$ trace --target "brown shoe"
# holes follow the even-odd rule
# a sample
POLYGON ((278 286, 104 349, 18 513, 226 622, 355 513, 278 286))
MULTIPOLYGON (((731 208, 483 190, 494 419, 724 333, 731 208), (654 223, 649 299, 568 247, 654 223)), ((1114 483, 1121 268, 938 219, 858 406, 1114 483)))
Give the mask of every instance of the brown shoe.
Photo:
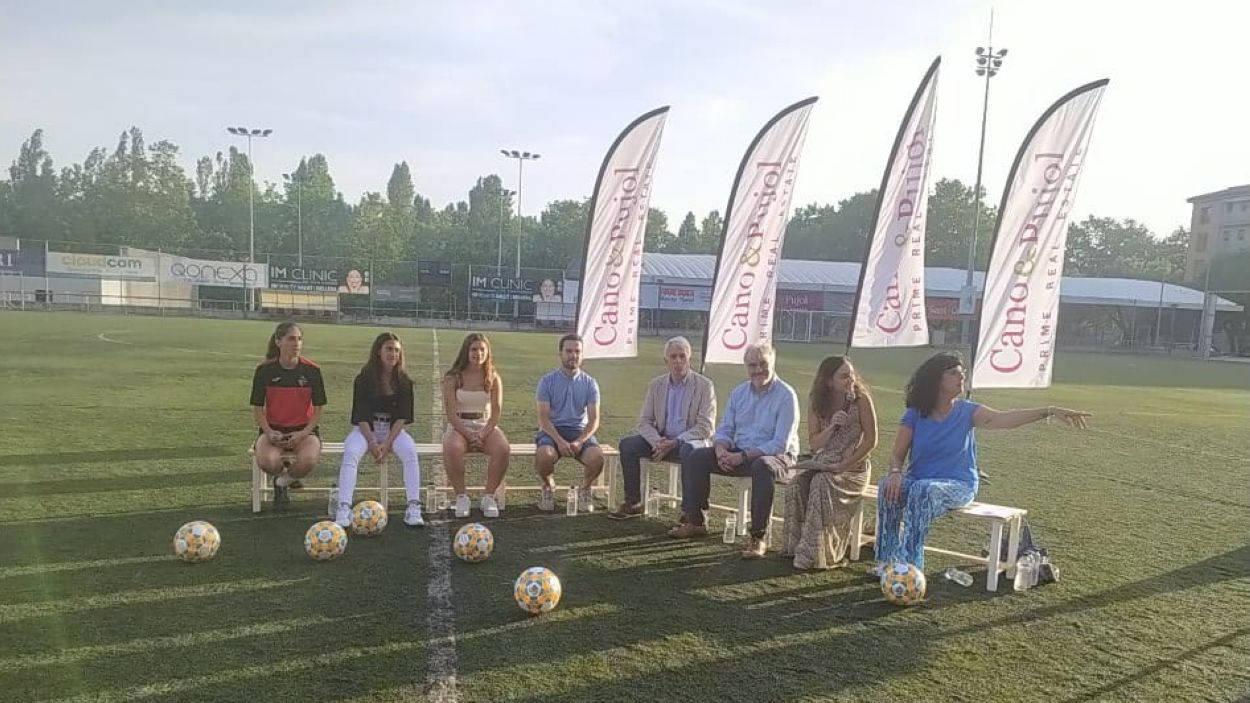
POLYGON ((645 514, 643 503, 632 504, 628 503, 623 503, 615 510, 606 514, 608 518, 616 520, 624 520, 641 517, 645 514))
POLYGON ((708 529, 703 525, 698 525, 691 522, 686 522, 675 527, 669 530, 668 535, 674 538, 684 539, 698 537, 703 537, 708 535, 708 529))
POLYGON ((767 550, 766 545, 763 539, 751 537, 748 541, 746 546, 741 553, 742 558, 750 560, 762 559, 765 555, 767 550))

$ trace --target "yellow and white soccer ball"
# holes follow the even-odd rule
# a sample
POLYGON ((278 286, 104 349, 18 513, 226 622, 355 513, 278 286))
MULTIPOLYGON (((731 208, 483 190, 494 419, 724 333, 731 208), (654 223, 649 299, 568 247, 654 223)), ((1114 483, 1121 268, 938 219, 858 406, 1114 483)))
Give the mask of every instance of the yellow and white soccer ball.
POLYGON ((220 547, 221 539, 219 532, 213 525, 204 521, 192 521, 181 526, 174 535, 173 544, 175 554, 184 561, 192 563, 210 560, 216 555, 220 547))
POLYGON ((559 578, 549 569, 542 567, 531 567, 523 572, 516 581, 514 589, 514 597, 519 607, 523 610, 534 615, 548 612, 554 609, 558 604, 562 594, 562 588, 559 578))
POLYGON ((316 523, 309 528, 305 535, 304 544, 306 553, 315 560, 322 561, 327 561, 335 559, 342 555, 346 548, 348 539, 345 530, 333 521, 325 520, 316 523))
POLYGON ((485 560, 492 554, 494 543, 493 535, 487 527, 480 523, 469 523, 459 529, 453 539, 453 550, 457 557, 466 562, 480 562, 485 560))
POLYGON ((360 536, 376 536, 384 530, 388 522, 387 512, 379 502, 372 500, 367 500, 356 503, 352 511, 351 525, 354 533, 360 536))
POLYGON ((881 581, 881 590, 887 601, 900 606, 907 606, 915 604, 923 599, 926 591, 926 580, 923 572, 913 565, 902 562, 895 562, 886 565, 881 581))

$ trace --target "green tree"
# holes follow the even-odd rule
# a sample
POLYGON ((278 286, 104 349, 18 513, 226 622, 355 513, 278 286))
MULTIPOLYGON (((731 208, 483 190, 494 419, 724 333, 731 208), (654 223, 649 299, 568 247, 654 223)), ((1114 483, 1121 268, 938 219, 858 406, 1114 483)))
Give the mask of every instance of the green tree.
POLYGON ((1176 257, 1180 233, 1174 232, 1168 240, 1158 240, 1147 227, 1132 219, 1117 220, 1113 218, 1090 216, 1084 220, 1069 226, 1067 243, 1065 273, 1073 275, 1146 278, 1153 280, 1177 280, 1183 269, 1183 257, 1180 272, 1176 268, 1176 257))
POLYGON ((713 210, 701 221, 699 245, 692 253, 715 254, 720 244, 724 222, 718 210, 713 210))
POLYGON ((671 253, 680 253, 678 238, 669 230, 667 215, 659 208, 649 207, 644 237, 644 251, 671 253))
MULTIPOLYGON (((944 179, 938 180, 928 201, 926 231, 926 265, 931 266, 942 266, 963 269, 967 266, 968 249, 972 231, 976 200, 973 188, 956 179, 944 179)), ((988 263, 996 221, 996 209, 987 206, 982 196, 975 261, 978 270, 984 270, 988 263)))
POLYGON ((53 169, 53 160, 42 144, 43 130, 38 128, 22 145, 18 156, 9 169, 10 180, 7 187, 0 194, 0 221, 5 229, 5 234, 22 238, 41 239, 58 239, 63 232, 59 221, 56 174, 53 169))
POLYGON ((701 243, 700 240, 701 236, 699 226, 694 213, 688 211, 678 229, 676 237, 676 249, 682 253, 692 253, 698 251, 701 243))

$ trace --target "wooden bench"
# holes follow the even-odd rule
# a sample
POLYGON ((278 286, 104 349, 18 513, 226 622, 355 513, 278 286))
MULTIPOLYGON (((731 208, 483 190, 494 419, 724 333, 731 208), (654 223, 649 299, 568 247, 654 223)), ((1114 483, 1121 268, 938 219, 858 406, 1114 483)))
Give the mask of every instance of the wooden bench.
MULTIPOLYGON (((997 591, 999 575, 1004 573, 1009 579, 1014 577, 1022 526, 1028 510, 982 503, 973 501, 967 506, 953 510, 950 514, 986 519, 990 521, 989 553, 986 557, 926 546, 926 551, 967 559, 987 565, 986 591, 997 591), (1001 560, 1004 526, 1008 531, 1006 560, 1001 560)), ((864 535, 863 530, 865 505, 871 501, 875 504, 878 494, 878 486, 870 483, 865 489, 864 498, 852 522, 851 531, 857 538, 851 541, 849 557, 851 561, 859 560, 860 547, 869 544, 875 545, 876 535, 880 533, 879 520, 873 535, 864 535)))
MULTIPOLYGON (((929 546, 925 546, 926 551, 969 559, 987 565, 987 591, 997 591, 999 575, 1004 573, 1010 578, 1014 577, 1015 567, 1023 522, 1028 510, 977 502, 967 505, 950 513, 990 520, 989 554, 985 557, 929 546), (1007 560, 1001 560, 1004 526, 1007 530, 1007 560)), ((645 458, 641 462, 641 481, 645 508, 650 512, 651 506, 650 498, 654 497, 660 502, 679 508, 681 501, 680 462, 668 461, 655 462, 645 458), (667 492, 656 492, 650 487, 649 473, 652 466, 668 469, 667 492)), ((739 536, 745 535, 749 526, 751 479, 747 477, 727 477, 713 472, 712 476, 733 481, 737 495, 737 508, 713 504, 709 508, 735 513, 739 517, 737 528, 739 536)), ((851 532, 859 538, 852 540, 848 555, 851 561, 859 561, 861 546, 875 544, 875 535, 865 535, 863 529, 865 505, 876 502, 878 487, 869 482, 851 526, 851 532)), ((614 472, 608 479, 609 502, 615 505, 617 477, 614 472)), ((770 521, 783 522, 783 518, 770 516, 770 521)))
MULTIPOLYGON (((645 516, 653 517, 652 498, 679 510, 682 501, 681 490, 680 461, 654 461, 648 458, 642 458, 640 462, 642 494, 645 516), (665 491, 655 491, 650 484, 650 470, 653 466, 659 469, 667 469, 667 485, 665 491)), ((712 472, 711 477, 733 482, 737 498, 735 507, 709 503, 709 509, 734 513, 738 518, 736 528, 738 536, 745 536, 749 529, 751 484, 751 477, 726 476, 712 472)), ((608 500, 611 505, 617 505, 617 475, 614 471, 608 478, 608 500)), ((770 521, 781 519, 770 515, 770 521)))
MULTIPOLYGON (((357 495, 376 492, 383 507, 387 507, 389 492, 397 490, 403 490, 403 486, 391 487, 389 477, 392 458, 378 465, 367 457, 360 464, 361 474, 376 466, 379 473, 378 485, 371 487, 359 485, 356 490, 357 495)), ((611 479, 619 470, 619 452, 612 445, 600 445, 605 459, 604 469, 593 488, 595 495, 605 496, 611 504, 611 479)), ((273 488, 269 475, 259 469, 253 449, 249 448, 248 453, 251 460, 252 478, 252 511, 258 513, 266 496, 272 496, 273 488)), ((450 490, 450 486, 441 480, 446 476, 440 476, 438 481, 430 481, 423 489, 426 493, 423 504, 427 513, 436 510, 432 497, 435 490, 450 490)), ((442 445, 437 443, 416 443, 418 456, 423 459, 442 458, 442 445)), ((506 481, 500 486, 499 499, 500 508, 504 508, 506 491, 538 491, 541 485, 508 485, 506 481)), ((537 444, 511 444, 511 458, 534 458, 537 444)), ((344 442, 322 442, 322 460, 334 456, 341 457, 344 450, 344 442)), ((301 492, 327 494, 333 489, 329 485, 301 488, 301 492)), ((468 486, 466 490, 480 492, 484 491, 484 486, 468 486)), ((525 470, 532 467, 510 467, 510 471, 525 470)), ((484 455, 478 453, 470 453, 469 457, 484 455)), ((337 478, 337 465, 333 473, 337 478)))

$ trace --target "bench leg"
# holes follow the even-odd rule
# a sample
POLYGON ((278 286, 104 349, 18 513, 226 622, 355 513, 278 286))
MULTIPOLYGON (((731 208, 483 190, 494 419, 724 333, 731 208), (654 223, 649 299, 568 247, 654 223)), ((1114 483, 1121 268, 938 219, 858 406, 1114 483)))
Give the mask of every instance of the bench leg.
POLYGON ((1014 578, 1016 569, 1016 564, 1022 527, 1023 518, 1017 517, 1010 522, 1009 530, 1007 556, 1007 563, 1005 564, 1006 574, 1009 578, 1014 578))
POLYGON ((739 489, 737 512, 737 535, 741 537, 747 534, 749 530, 749 510, 751 491, 749 485, 739 489))
POLYGON ((680 466, 669 464, 668 493, 671 496, 670 501, 672 508, 679 508, 681 504, 680 473, 680 466))
MULTIPOLYGON (((618 473, 619 467, 613 465, 610 458, 605 457, 605 461, 604 472, 607 473, 608 493, 607 498, 609 509, 613 509, 617 502, 617 493, 618 473)), ((645 471, 645 465, 643 470, 645 471)))
POLYGON ((1000 571, 1000 558, 1002 547, 1002 539, 1003 523, 998 520, 994 520, 991 527, 990 542, 990 552, 987 559, 987 591, 993 592, 997 590, 1000 571))
POLYGON ((383 461, 379 467, 380 475, 380 502, 385 513, 388 506, 389 482, 389 473, 388 469, 389 463, 389 456, 387 460, 383 461))
POLYGON ((266 480, 264 473, 259 468, 255 455, 253 454, 251 458, 252 480, 252 512, 257 513, 261 512, 262 494, 262 488, 266 480))
POLYGON ((640 474, 641 488, 641 495, 644 508, 644 517, 653 517, 652 509, 653 509, 652 501, 650 500, 651 488, 649 476, 649 470, 652 464, 648 461, 644 459, 640 463, 641 470, 640 474))
POLYGON ((848 556, 850 561, 854 562, 859 561, 861 545, 863 534, 864 508, 862 499, 857 508, 850 527, 850 535, 851 539, 848 556))

